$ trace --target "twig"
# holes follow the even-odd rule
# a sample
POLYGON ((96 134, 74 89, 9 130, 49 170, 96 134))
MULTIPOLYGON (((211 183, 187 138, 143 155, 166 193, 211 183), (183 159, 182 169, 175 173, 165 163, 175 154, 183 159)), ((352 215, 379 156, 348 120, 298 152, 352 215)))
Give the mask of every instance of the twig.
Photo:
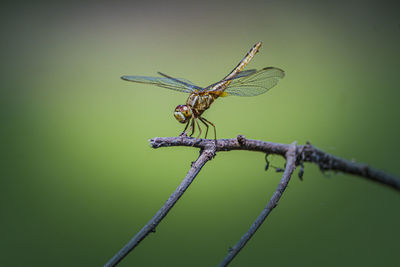
POLYGON ((315 163, 319 166, 321 171, 331 170, 351 174, 374 181, 393 188, 400 191, 400 179, 392 175, 386 173, 382 171, 372 168, 365 164, 346 160, 326 153, 316 148, 309 143, 304 146, 303 154, 304 162, 311 162, 315 163))
POLYGON ((104 266, 115 266, 151 232, 154 232, 156 227, 180 198, 199 172, 206 162, 213 158, 217 151, 245 150, 262 152, 268 154, 275 154, 280 155, 286 158, 286 167, 281 181, 277 189, 271 198, 267 205, 249 230, 231 250, 222 262, 220 266, 226 266, 239 252, 260 226, 278 202, 287 185, 294 170, 297 165, 303 166, 303 162, 308 162, 315 163, 320 167, 321 171, 325 171, 329 170, 352 174, 380 183, 400 191, 400 180, 394 176, 372 168, 364 164, 352 162, 326 153, 316 148, 309 143, 305 145, 283 144, 247 139, 242 135, 238 135, 238 137, 233 139, 221 139, 217 140, 203 139, 196 139, 183 136, 177 137, 159 137, 149 140, 152 147, 155 148, 177 146, 184 146, 200 148, 200 156, 193 164, 183 181, 151 220, 111 259, 104 266))
POLYGON ((222 261, 219 266, 221 267, 226 266, 231 262, 234 258, 246 244, 259 228, 270 213, 277 205, 283 193, 287 186, 292 174, 296 167, 296 159, 297 155, 296 150, 296 143, 294 142, 289 148, 286 154, 286 167, 279 185, 271 198, 268 202, 266 206, 249 229, 233 247, 229 251, 226 257, 222 261))
MULTIPOLYGON (((305 145, 296 145, 298 153, 296 164, 299 164, 303 162, 309 162, 317 164, 320 167, 321 171, 337 171, 345 173, 352 174, 374 181, 393 188, 400 191, 400 180, 394 176, 370 167, 368 165, 346 160, 326 153, 308 143, 305 145)), ((252 151, 256 151, 284 156, 287 152, 290 146, 289 144, 284 144, 268 142, 257 140, 246 139, 243 135, 239 135, 237 138, 229 139, 218 139, 216 145, 216 151, 247 150, 252 151)), ((193 138, 184 137, 158 137, 150 140, 151 146, 154 148, 176 146, 185 146, 203 148, 210 145, 215 140, 201 139, 197 141, 193 138)))
POLYGON ((124 247, 107 262, 104 266, 115 266, 149 234, 151 232, 155 232, 155 229, 157 226, 179 199, 190 185, 201 169, 205 165, 207 161, 211 160, 215 155, 215 147, 213 143, 201 150, 200 155, 196 161, 192 163, 191 167, 189 171, 184 179, 174 192, 156 214, 124 247))

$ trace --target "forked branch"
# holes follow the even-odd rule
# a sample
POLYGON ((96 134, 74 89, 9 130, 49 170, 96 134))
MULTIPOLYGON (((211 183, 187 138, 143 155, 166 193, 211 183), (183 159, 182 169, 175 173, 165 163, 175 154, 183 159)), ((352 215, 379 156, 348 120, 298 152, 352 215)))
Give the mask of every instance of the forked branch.
POLYGON ((235 246, 230 249, 227 255, 220 264, 219 267, 227 266, 246 244, 255 233, 273 209, 277 206, 278 202, 282 195, 288 184, 292 174, 296 167, 296 143, 294 142, 289 148, 285 156, 286 158, 286 167, 279 185, 271 198, 268 202, 266 206, 258 217, 249 229, 235 245, 235 246))
POLYGON ((317 164, 322 171, 333 170, 356 175, 382 184, 390 187, 396 190, 400 191, 400 179, 381 171, 372 168, 364 164, 352 162, 326 153, 316 148, 310 144, 303 145, 274 143, 257 140, 250 140, 239 134, 238 138, 230 139, 209 140, 207 139, 196 139, 182 136, 178 137, 169 137, 161 138, 159 137, 149 140, 152 147, 155 148, 175 146, 184 146, 200 148, 200 155, 198 159, 192 163, 191 168, 182 182, 161 208, 147 224, 115 255, 104 266, 115 266, 147 236, 150 232, 154 232, 157 226, 183 194, 189 186, 204 165, 215 156, 216 152, 222 151, 241 150, 257 151, 269 154, 275 154, 280 155, 286 158, 286 166, 280 183, 267 205, 245 235, 239 241, 229 252, 219 266, 227 266, 253 235, 277 204, 287 186, 293 172, 298 165, 303 166, 303 162, 309 162, 317 164))
MULTIPOLYGON (((296 165, 300 165, 304 162, 309 162, 317 164, 320 167, 321 171, 333 171, 357 175, 357 176, 374 181, 393 188, 393 189, 400 190, 400 180, 394 176, 370 167, 368 165, 351 161, 326 153, 310 144, 309 142, 305 145, 296 145, 296 165)), ((216 143, 216 152, 222 151, 241 150, 245 150, 263 152, 267 154, 273 154, 280 155, 284 158, 291 145, 285 144, 275 143, 257 140, 246 139, 243 135, 238 135, 238 138, 228 139, 218 139, 216 143)), ((174 146, 182 146, 195 147, 203 149, 213 143, 214 143, 214 140, 205 139, 195 140, 194 138, 174 137, 158 137, 150 140, 150 144, 154 148, 174 146)))

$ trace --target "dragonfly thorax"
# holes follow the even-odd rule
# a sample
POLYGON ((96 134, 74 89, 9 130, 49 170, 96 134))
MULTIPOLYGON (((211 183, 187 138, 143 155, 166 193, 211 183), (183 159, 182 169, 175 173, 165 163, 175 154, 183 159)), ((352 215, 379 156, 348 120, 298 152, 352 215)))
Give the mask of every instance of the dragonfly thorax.
POLYGON ((194 116, 194 117, 198 117, 201 116, 204 111, 207 110, 218 96, 219 95, 208 93, 208 92, 203 94, 193 93, 189 96, 186 102, 186 105, 191 109, 194 116))
POLYGON ((191 109, 186 105, 178 105, 175 109, 174 113, 174 117, 181 123, 185 123, 191 118, 192 114, 191 109))

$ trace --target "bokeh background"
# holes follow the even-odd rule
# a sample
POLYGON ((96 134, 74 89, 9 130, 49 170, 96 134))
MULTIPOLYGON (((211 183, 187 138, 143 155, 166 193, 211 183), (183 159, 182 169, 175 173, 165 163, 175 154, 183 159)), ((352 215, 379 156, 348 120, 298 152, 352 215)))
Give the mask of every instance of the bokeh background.
MULTIPOLYGON (((264 41, 261 50, 250 64, 250 68, 273 66, 285 69, 287 76, 267 94, 251 98, 230 97, 218 100, 205 115, 218 126, 218 138, 232 138, 242 133, 249 138, 287 143, 308 141, 330 153, 363 162, 399 176, 399 120, 400 18, 396 1, 224 1, 59 2, 20 1, 3 4, 1 10, 1 93, 0 97, 1 135, 0 201, 1 211, 0 266, 101 266, 123 246, 154 214, 182 180, 199 151, 191 148, 150 149, 147 139, 157 136, 176 136, 183 128, 172 115, 174 107, 185 102, 187 95, 169 90, 121 81, 120 75, 155 75, 158 70, 177 77, 184 77, 201 86, 205 86, 225 76, 257 41, 264 41)), ((316 166, 307 164, 303 183, 295 175, 277 208, 233 262, 231 266, 396 266, 400 241, 400 194, 390 188, 348 175, 320 172, 316 166)), ((153 234, 122 262, 120 266, 215 266, 243 234, 266 204, 280 180, 280 173, 264 170, 264 154, 236 151, 220 154, 206 165, 186 193, 153 234)), ((284 163, 279 157, 271 157, 272 164, 282 167, 284 163)))

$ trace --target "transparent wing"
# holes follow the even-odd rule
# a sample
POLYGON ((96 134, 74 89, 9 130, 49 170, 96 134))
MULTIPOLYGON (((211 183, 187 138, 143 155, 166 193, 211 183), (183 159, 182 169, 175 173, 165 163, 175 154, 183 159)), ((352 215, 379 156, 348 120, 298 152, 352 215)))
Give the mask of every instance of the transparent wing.
POLYGON ((122 76, 121 79, 128 81, 147 84, 151 84, 156 86, 173 90, 183 92, 190 93, 201 88, 196 86, 191 82, 185 79, 180 78, 164 77, 159 77, 139 76, 122 76))
POLYGON ((257 72, 257 70, 255 69, 251 69, 249 70, 245 70, 238 73, 237 76, 234 77, 230 79, 226 79, 229 80, 233 80, 239 78, 248 76, 257 72))
POLYGON ((267 67, 256 72, 252 74, 232 80, 230 84, 228 85, 224 91, 227 95, 246 96, 254 96, 262 94, 266 92, 277 84, 279 80, 283 78, 285 75, 284 71, 278 68, 271 67, 267 67))
POLYGON ((205 88, 201 89, 200 91, 214 90, 213 87, 221 83, 221 84, 227 81, 231 81, 236 79, 248 76, 253 74, 257 72, 257 70, 256 69, 252 69, 248 70, 242 71, 237 74, 238 75, 229 79, 219 81, 210 85, 205 88))

